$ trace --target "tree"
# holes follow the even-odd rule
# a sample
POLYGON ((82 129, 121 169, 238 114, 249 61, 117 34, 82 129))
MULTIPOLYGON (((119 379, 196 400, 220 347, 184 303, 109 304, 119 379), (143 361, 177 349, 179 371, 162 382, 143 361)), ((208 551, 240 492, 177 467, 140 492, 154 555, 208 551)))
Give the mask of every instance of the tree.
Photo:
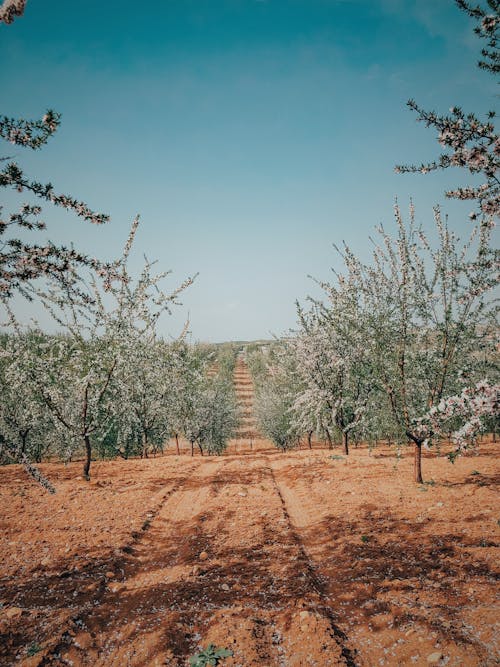
POLYGON ((15 17, 20 17, 24 12, 26 0, 5 0, 0 7, 0 23, 10 24, 14 21, 15 17))
POLYGON ((206 427, 202 437, 202 445, 206 447, 208 453, 220 455, 226 449, 228 440, 233 437, 239 423, 239 415, 232 382, 218 376, 209 383, 204 395, 204 402, 206 418, 206 427))
MULTIPOLYGON (((184 342, 178 345, 174 376, 171 413, 172 417, 172 428, 178 445, 178 435, 182 433, 191 445, 191 456, 194 456, 194 446, 198 441, 203 431, 204 422, 201 407, 201 399, 208 369, 209 357, 201 353, 198 347, 191 348, 184 342)), ((199 453, 203 453, 201 445, 199 453)))
POLYGON ((483 48, 481 52, 483 59, 478 61, 478 67, 492 73, 498 73, 500 70, 500 52, 498 46, 498 26, 500 22, 500 4, 499 0, 486 0, 488 9, 485 9, 479 5, 473 5, 465 0, 455 0, 458 7, 464 11, 473 19, 478 23, 473 30, 479 37, 486 40, 488 48, 483 48))
POLYGON ((191 455, 194 456, 194 445, 198 446, 201 456, 206 449, 210 453, 222 454, 227 445, 227 441, 234 434, 238 421, 237 406, 231 384, 224 375, 210 374, 209 370, 213 365, 213 356, 202 346, 190 347, 184 344, 178 347, 178 362, 174 377, 174 387, 173 416, 174 434, 182 433, 191 445, 191 455))
POLYGON ((314 308, 308 313, 298 309, 301 328, 291 344, 296 357, 297 372, 302 386, 292 408, 298 416, 299 424, 315 423, 315 430, 326 429, 328 434, 336 427, 341 431, 345 455, 349 454, 349 436, 362 422, 370 396, 375 386, 364 330, 355 287, 341 280, 337 287, 327 284, 322 285, 327 294, 328 304, 315 303, 314 308))
MULTIPOLYGON (((488 112, 486 120, 482 120, 474 113, 465 114, 459 106, 452 106, 449 115, 440 115, 433 111, 425 111, 413 100, 409 100, 407 104, 417 115, 417 120, 438 131, 438 142, 447 150, 436 160, 419 165, 398 165, 395 170, 400 173, 425 173, 451 167, 465 167, 471 174, 482 176, 483 182, 478 185, 461 187, 446 193, 447 197, 477 201, 484 224, 491 226, 495 217, 500 215, 500 181, 499 177, 500 157, 500 137, 496 131, 493 123, 495 111, 488 112)), ((496 75, 500 70, 500 51, 498 47, 498 34, 500 23, 500 2, 496 0, 487 0, 487 9, 483 9, 480 5, 474 6, 464 0, 456 0, 457 6, 478 22, 475 31, 478 36, 487 40, 488 48, 482 50, 483 59, 479 61, 478 67, 496 75)), ((476 211, 469 215, 474 221, 478 215, 476 211)))
POLYGON ((140 392, 144 393, 144 385, 137 387, 138 351, 153 343, 157 321, 163 312, 170 312, 170 305, 177 302, 177 296, 193 281, 189 278, 170 294, 160 291, 158 286, 168 273, 152 274, 152 263, 147 262, 138 279, 133 282, 127 270, 127 261, 138 224, 138 217, 134 222, 121 259, 114 263, 118 273, 116 281, 110 281, 108 276, 93 275, 86 295, 80 287, 78 297, 69 295, 58 281, 48 290, 37 289, 36 295, 66 335, 49 339, 45 353, 34 357, 30 372, 31 381, 36 383, 41 398, 51 413, 54 425, 65 444, 67 457, 80 448, 85 452, 83 476, 89 480, 93 439, 102 439, 119 423, 124 413, 133 412, 144 436, 150 426, 150 413, 143 414, 138 404, 140 392))
MULTIPOLYGON (((0 206, 0 272, 0 297, 4 304, 17 292, 29 299, 33 298, 32 280, 43 277, 61 282, 67 288, 76 284, 71 278, 78 268, 85 266, 101 271, 112 271, 111 265, 106 265, 72 248, 57 245, 50 241, 41 244, 27 242, 17 235, 22 229, 22 235, 46 229, 46 223, 40 218, 42 211, 41 206, 23 202, 18 211, 5 216, 0 206)), ((26 192, 40 200, 71 211, 83 220, 96 224, 103 224, 109 220, 108 215, 93 212, 85 203, 67 195, 57 194, 51 183, 43 184, 26 176, 17 163, 4 156, 0 161, 6 163, 0 174, 0 187, 13 189, 20 193, 26 192)), ((40 121, 18 120, 0 115, 0 137, 15 145, 30 148, 34 150, 40 149, 56 131, 60 124, 60 115, 49 109, 40 121)))
POLYGON ((40 354, 40 346, 46 338, 40 332, 31 331, 23 335, 5 336, 0 351, 0 430, 5 446, 9 452, 14 451, 40 464, 43 456, 50 450, 52 442, 52 427, 48 412, 32 383, 26 382, 26 364, 31 362, 33 355, 40 354), (18 389, 22 381, 22 392, 18 389))
POLYGON ((424 233, 415 227, 414 212, 411 208, 409 225, 405 225, 396 205, 397 236, 393 239, 383 228, 379 229, 380 242, 375 245, 372 265, 366 265, 359 261, 346 246, 343 253, 348 274, 341 279, 347 281, 358 294, 359 307, 366 322, 366 341, 377 380, 387 397, 393 418, 401 434, 415 445, 415 481, 422 482, 421 459, 422 446, 432 442, 428 432, 421 428, 420 419, 446 396, 455 393, 460 374, 479 346, 490 334, 489 325, 496 312, 496 305, 489 298, 491 289, 497 285, 498 254, 490 249, 490 230, 486 225, 477 224, 467 242, 460 247, 459 239, 449 230, 437 207, 434 212, 439 243, 434 248, 424 233))
POLYGON ((56 491, 52 485, 30 461, 41 462, 42 457, 53 444, 53 431, 48 413, 36 392, 34 386, 28 382, 25 365, 30 363, 43 337, 32 331, 25 335, 3 336, 0 351, 0 457, 3 461, 7 460, 21 463, 30 476, 52 493, 56 491), (22 391, 18 390, 21 385, 22 391))
POLYGON ((161 450, 170 432, 170 418, 168 400, 172 380, 169 370, 169 357, 171 353, 168 346, 161 341, 157 340, 154 331, 147 336, 137 336, 135 331, 131 330, 121 342, 125 344, 127 361, 121 364, 117 371, 116 389, 113 400, 116 406, 116 422, 122 426, 119 435, 119 440, 124 441, 131 437, 139 435, 141 456, 147 458, 151 447, 154 452, 161 450))
POLYGON ((281 345, 272 347, 266 360, 265 373, 256 363, 259 373, 254 375, 255 393, 255 412, 260 431, 274 443, 276 447, 284 451, 296 446, 303 431, 301 425, 298 424, 293 412, 293 406, 297 396, 297 377, 295 373, 295 359, 290 353, 286 342, 282 341, 281 345))
POLYGON ((492 418, 498 421, 500 413, 500 384, 490 384, 487 380, 483 380, 470 387, 466 387, 458 394, 449 396, 433 406, 418 422, 421 432, 431 438, 438 436, 443 437, 446 432, 455 446, 455 450, 447 454, 452 463, 461 454, 476 444, 477 436, 483 432, 492 418))

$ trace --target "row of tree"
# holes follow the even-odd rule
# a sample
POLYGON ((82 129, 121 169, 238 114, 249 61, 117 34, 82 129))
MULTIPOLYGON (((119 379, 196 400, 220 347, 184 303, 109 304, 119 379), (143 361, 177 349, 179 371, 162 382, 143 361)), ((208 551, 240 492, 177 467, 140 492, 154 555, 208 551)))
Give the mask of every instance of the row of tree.
POLYGON ((382 439, 413 443, 415 450, 415 480, 422 483, 421 459, 422 449, 450 437, 455 446, 450 455, 452 459, 475 442, 475 436, 484 429, 495 430, 500 408, 500 371, 498 363, 499 338, 496 323, 497 307, 493 292, 498 283, 498 255, 491 247, 491 224, 477 223, 466 243, 461 244, 436 209, 434 217, 437 242, 433 244, 415 224, 413 209, 407 225, 396 206, 397 234, 393 237, 381 227, 371 263, 362 263, 346 245, 339 251, 345 267, 333 283, 320 283, 326 297, 320 301, 311 300, 308 310, 298 306, 299 329, 276 345, 267 356, 248 355, 256 386, 256 408, 261 430, 281 448, 286 449, 295 445, 304 434, 321 436, 331 442, 340 433, 346 455, 351 438, 374 442, 382 439))
POLYGON ((138 280, 133 281, 127 271, 127 259, 137 227, 135 221, 121 259, 114 263, 115 278, 111 279, 108 272, 94 271, 87 285, 77 273, 63 281, 46 279, 44 288, 34 288, 34 293, 57 324, 60 333, 51 336, 38 329, 23 330, 11 313, 11 326, 16 331, 2 336, 0 348, 0 455, 4 461, 20 460, 33 470, 29 463, 50 457, 65 461, 84 455, 83 476, 88 479, 93 455, 104 457, 147 456, 162 450, 169 438, 174 438, 178 453, 180 436, 190 443, 192 454, 195 444, 203 452, 221 454, 237 425, 238 415, 232 380, 236 349, 228 345, 218 349, 205 345, 191 345, 186 342, 187 328, 177 340, 166 342, 157 336, 157 322, 189 284, 189 280, 168 295, 159 287, 166 274, 154 274, 150 262, 146 264, 138 280))
MULTIPOLYGON (((362 263, 346 245, 339 251, 345 265, 333 284, 322 283, 326 299, 298 309, 299 328, 263 359, 256 353, 247 355, 257 386, 256 409, 262 430, 282 448, 288 448, 303 435, 320 434, 330 441, 340 432, 347 454, 350 438, 408 440, 414 444, 416 480, 421 482, 421 447, 438 442, 446 431, 455 440, 455 455, 471 444, 480 428, 493 428, 498 411, 498 383, 496 309, 492 294, 498 283, 498 253, 494 253, 491 234, 500 210, 499 182, 500 140, 494 126, 495 113, 491 110, 484 119, 453 106, 448 116, 426 111, 410 100, 418 119, 436 131, 444 153, 427 164, 397 167, 399 172, 427 172, 461 166, 473 175, 474 183, 448 192, 447 196, 470 201, 477 207, 470 215, 474 225, 470 239, 462 246, 435 208, 436 243, 432 243, 415 224, 413 209, 407 225, 396 206, 397 232, 393 237, 382 229, 370 263, 362 263)), ((168 436, 183 436, 202 451, 221 452, 238 419, 231 379, 235 350, 225 349, 218 362, 204 348, 186 345, 185 334, 168 344, 157 337, 156 322, 193 280, 189 279, 168 295, 158 287, 167 274, 155 275, 149 262, 135 283, 127 272, 127 260, 139 221, 135 221, 121 259, 105 262, 49 241, 33 242, 47 228, 41 217, 43 204, 62 207, 89 223, 104 224, 109 218, 69 195, 58 193, 50 183, 30 178, 9 155, 1 156, 0 187, 29 195, 16 211, 6 213, 0 206, 0 303, 10 331, 0 342, 0 454, 4 459, 21 460, 33 475, 42 479, 30 462, 50 453, 67 460, 84 452, 84 475, 88 478, 92 454, 130 456, 160 449, 168 436), (56 336, 22 329, 11 310, 15 294, 41 302, 62 332, 56 336), (81 276, 87 271, 91 274, 88 283, 81 276)), ((500 9, 499 0, 486 0, 484 7, 459 0, 455 3, 476 22, 475 33, 487 43, 478 66, 495 75, 500 71, 498 40, 500 9)), ((58 129, 61 116, 49 109, 39 122, 0 116, 0 137, 17 147, 39 150, 58 129)), ((10 23, 24 12, 25 0, 5 0, 0 8, 0 22, 10 23)))
MULTIPOLYGON (((324 436, 331 444, 335 433, 341 434, 346 455, 351 437, 372 442, 382 439, 413 443, 415 451, 415 480, 421 482, 422 447, 438 443, 447 435, 455 444, 451 460, 474 443, 480 430, 497 430, 499 413, 498 310, 495 292, 499 283, 499 253, 492 244, 492 234, 500 213, 500 138, 494 126, 495 111, 488 111, 485 120, 454 105, 447 116, 425 110, 412 99, 407 104, 417 115, 417 120, 434 129, 443 152, 435 160, 418 165, 401 165, 395 168, 398 173, 425 173, 457 167, 471 173, 474 183, 446 192, 447 197, 470 201, 476 207, 469 216, 472 222, 470 237, 462 244, 443 218, 439 207, 434 208, 434 243, 415 223, 413 205, 406 225, 396 204, 396 232, 393 236, 380 227, 370 263, 361 262, 346 244, 338 251, 344 268, 335 273, 335 284, 319 283, 326 295, 322 302, 311 301, 309 309, 298 307, 299 329, 277 344, 267 359, 254 353, 248 359, 257 389, 256 406, 261 430, 283 449, 293 446, 303 434, 324 436)), ((456 0, 456 4, 475 22, 474 32, 486 45, 482 48, 478 68, 497 76, 500 70, 500 1, 488 0, 482 5, 456 0)))

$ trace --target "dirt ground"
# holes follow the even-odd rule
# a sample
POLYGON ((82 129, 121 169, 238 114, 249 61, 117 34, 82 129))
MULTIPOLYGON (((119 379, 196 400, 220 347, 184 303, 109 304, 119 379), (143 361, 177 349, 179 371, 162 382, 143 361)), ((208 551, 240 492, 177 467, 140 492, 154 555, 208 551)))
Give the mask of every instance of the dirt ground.
POLYGON ((500 663, 498 623, 500 615, 495 599, 498 576, 499 511, 497 486, 500 476, 495 444, 484 443, 476 454, 459 459, 453 466, 444 458, 427 454, 422 465, 427 484, 414 485, 410 451, 399 459, 389 447, 353 449, 348 458, 317 444, 314 449, 280 453, 248 431, 250 438, 237 440, 222 458, 168 454, 155 459, 92 463, 90 484, 80 479, 81 464, 45 464, 40 467, 58 489, 52 497, 31 482, 17 465, 1 468, 0 665, 157 666, 185 667, 189 657, 211 642, 234 652, 221 665, 246 667, 259 666, 495 665, 500 663))

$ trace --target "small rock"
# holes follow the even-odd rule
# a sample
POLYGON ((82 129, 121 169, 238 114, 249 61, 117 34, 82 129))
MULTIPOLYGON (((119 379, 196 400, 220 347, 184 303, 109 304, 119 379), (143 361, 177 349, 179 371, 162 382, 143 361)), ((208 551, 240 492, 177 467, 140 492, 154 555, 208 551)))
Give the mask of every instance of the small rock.
POLYGON ((51 563, 51 559, 47 557, 43 559, 42 558, 41 565, 43 566, 47 566, 51 563))
POLYGON ((87 632, 79 632, 75 637, 73 641, 76 646, 86 651, 92 645, 93 641, 92 636, 87 632))
POLYGON ((435 652, 433 653, 428 655, 427 658, 427 663, 432 664, 436 664, 440 661, 442 657, 442 653, 440 652, 435 652))
POLYGON ((239 492, 238 495, 242 497, 246 497, 248 494, 245 492, 239 492))
POLYGON ((199 555, 199 559, 202 561, 204 561, 208 559, 208 553, 206 551, 202 551, 199 555))
POLYGON ((221 585, 221 589, 225 591, 229 591, 230 589, 229 585, 225 583, 221 585))
POLYGON ((23 611, 21 608, 17 607, 13 606, 15 607, 9 607, 4 611, 5 616, 9 619, 16 619, 20 617, 22 615, 23 611))
POLYGON ((444 503, 440 501, 441 502, 437 502, 436 505, 438 507, 443 507, 444 505, 444 503))
POLYGON ((115 573, 112 571, 107 571, 105 574, 106 578, 110 579, 115 577, 115 573))
POLYGON ((306 610, 299 612, 299 616, 301 620, 306 620, 308 619, 310 615, 308 611, 306 610))

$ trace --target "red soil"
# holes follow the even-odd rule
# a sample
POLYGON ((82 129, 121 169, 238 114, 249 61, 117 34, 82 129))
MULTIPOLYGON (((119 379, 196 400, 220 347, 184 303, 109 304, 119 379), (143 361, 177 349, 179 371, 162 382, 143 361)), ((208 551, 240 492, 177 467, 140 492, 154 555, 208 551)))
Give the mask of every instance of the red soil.
POLYGON ((494 665, 499 656, 494 630, 499 614, 494 605, 499 533, 496 485, 499 475, 494 445, 483 445, 478 455, 462 458, 453 466, 444 458, 426 457, 423 472, 434 484, 413 485, 411 452, 398 461, 388 448, 354 450, 348 459, 332 459, 330 450, 318 449, 279 454, 261 440, 250 451, 213 458, 168 455, 157 459, 94 463, 91 484, 78 479, 80 465, 45 464, 41 467, 57 487, 57 495, 51 497, 26 478, 17 465, 0 469, 2 518, 0 600, 0 665, 186 665, 188 657, 210 642, 233 649, 234 655, 224 665, 319 665, 427 665, 430 655, 442 665, 494 665), (33 643, 42 648, 32 658, 26 655, 33 643))
MULTIPOLYGON (((222 458, 170 454, 156 459, 92 463, 90 484, 80 479, 81 464, 45 464, 40 467, 58 489, 52 497, 27 478, 18 465, 0 469, 1 535, 0 604, 0 665, 143 666, 155 665, 185 666, 189 657, 211 642, 235 653, 223 663, 229 667, 288 667, 342 665, 495 665, 500 657, 494 626, 500 615, 495 605, 495 585, 498 578, 499 511, 497 489, 500 476, 495 444, 484 444, 476 455, 464 457, 452 465, 444 458, 426 454, 422 465, 428 485, 414 485, 412 451, 398 459, 388 447, 353 449, 348 459, 322 447, 280 454, 257 435, 253 427, 222 458)), ((248 381, 239 364, 237 386, 248 381)))

